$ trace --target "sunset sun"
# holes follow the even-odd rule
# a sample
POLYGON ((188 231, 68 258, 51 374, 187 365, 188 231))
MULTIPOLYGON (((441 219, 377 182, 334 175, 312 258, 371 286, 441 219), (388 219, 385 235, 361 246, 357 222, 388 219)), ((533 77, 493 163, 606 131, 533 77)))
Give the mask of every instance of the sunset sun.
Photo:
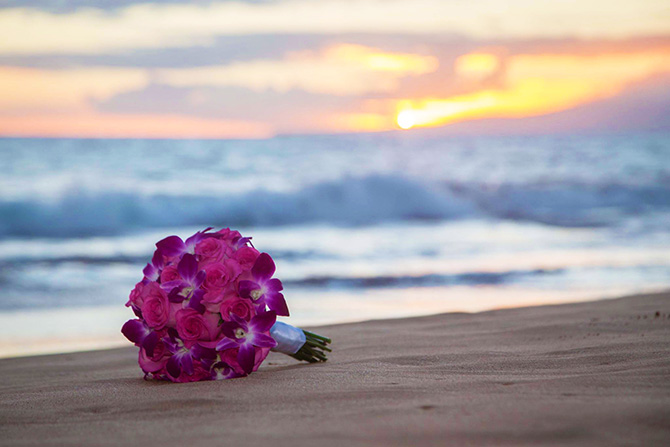
POLYGON ((409 110, 404 110, 399 112, 397 116, 397 123, 399 127, 406 130, 412 128, 416 122, 415 117, 413 111, 409 110))

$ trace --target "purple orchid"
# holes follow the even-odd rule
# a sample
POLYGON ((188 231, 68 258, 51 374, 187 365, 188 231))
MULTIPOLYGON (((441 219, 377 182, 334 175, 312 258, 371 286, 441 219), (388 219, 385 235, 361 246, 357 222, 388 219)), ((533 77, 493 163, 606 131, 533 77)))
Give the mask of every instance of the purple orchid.
POLYGON ((278 315, 285 316, 289 316, 289 311, 286 302, 282 293, 283 286, 280 280, 272 277, 276 269, 275 265, 271 257, 266 253, 261 253, 256 260, 251 270, 254 281, 244 280, 240 281, 238 292, 241 297, 251 299, 258 306, 264 310, 266 305, 278 315))
POLYGON ((154 349, 160 340, 159 335, 142 320, 129 320, 122 327, 121 331, 126 338, 137 345, 145 349, 146 354, 150 357, 153 356, 154 349))
POLYGON ((190 347, 186 347, 173 330, 170 330, 170 338, 164 341, 167 349, 172 355, 169 359, 166 365, 166 369, 169 374, 176 379, 181 375, 182 371, 189 375, 193 375, 194 371, 194 361, 199 361, 203 360, 210 363, 216 358, 216 350, 204 347, 196 343, 190 347))
POLYGON ((243 237, 239 236, 241 237, 234 238, 231 242, 232 247, 236 250, 246 245, 247 243, 253 247, 253 245, 251 242, 252 237, 243 237))
POLYGON ((184 241, 179 237, 175 235, 167 237, 156 243, 157 251, 162 255, 168 257, 180 256, 183 254, 194 254, 197 243, 208 237, 213 237, 213 234, 207 234, 207 232, 213 228, 209 227, 201 232, 198 232, 184 241))
POLYGON ((206 275, 205 271, 198 269, 198 262, 193 254, 184 254, 177 267, 177 270, 181 278, 176 280, 166 282, 160 286, 168 292, 168 298, 170 302, 179 303, 186 301, 185 307, 189 307, 194 309, 203 314, 205 309, 201 302, 205 292, 200 287, 204 282, 206 275))
POLYGON ((218 362, 214 364, 210 368, 212 380, 222 380, 242 377, 244 376, 238 373, 231 367, 227 363, 223 362, 218 362))
POLYGON ((161 254, 159 250, 156 250, 152 258, 152 262, 147 264, 143 271, 144 276, 150 281, 157 281, 164 266, 163 256, 161 254))
POLYGON ((201 363, 204 368, 210 371, 212 381, 213 380, 220 380, 236 378, 245 376, 235 371, 229 364, 223 361, 216 354, 213 358, 209 357, 201 359, 201 363))
POLYGON ((237 359, 240 365, 247 374, 251 373, 253 369, 255 361, 255 347, 274 347, 277 343, 273 338, 265 333, 270 330, 276 319, 276 313, 272 311, 257 314, 248 322, 234 314, 230 314, 232 321, 222 323, 222 332, 226 337, 217 343, 216 348, 217 351, 223 351, 228 349, 239 348, 237 359))

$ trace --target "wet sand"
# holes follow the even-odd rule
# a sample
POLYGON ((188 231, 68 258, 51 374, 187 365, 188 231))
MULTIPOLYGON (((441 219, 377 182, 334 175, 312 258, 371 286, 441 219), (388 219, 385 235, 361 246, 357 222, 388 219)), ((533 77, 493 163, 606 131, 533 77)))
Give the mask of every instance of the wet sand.
POLYGON ((260 371, 247 378, 218 382, 175 384, 142 381, 134 347, 120 349, 0 360, 0 445, 74 445, 305 446, 409 445, 413 446, 546 445, 670 445, 670 292, 584 303, 502 310, 473 314, 445 314, 426 317, 365 322, 317 328, 318 332, 333 337, 335 351, 327 364, 304 365, 280 354, 272 353, 260 371))

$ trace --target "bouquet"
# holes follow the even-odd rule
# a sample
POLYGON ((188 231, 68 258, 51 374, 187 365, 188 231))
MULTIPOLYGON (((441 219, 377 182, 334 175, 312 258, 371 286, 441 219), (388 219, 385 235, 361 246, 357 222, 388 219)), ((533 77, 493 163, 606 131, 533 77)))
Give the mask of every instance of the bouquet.
POLYGON ((275 265, 269 254, 260 252, 251 244, 251 239, 227 228, 213 233, 208 228, 183 241, 179 236, 170 236, 158 242, 152 260, 143 270, 144 277, 132 290, 126 306, 131 307, 137 318, 127 321, 120 330, 125 337, 139 347, 139 365, 148 379, 188 382, 243 377, 257 370, 271 350, 281 352, 303 361, 313 362, 326 361, 326 352, 330 352, 330 339, 277 321, 277 316, 289 316, 289 310, 282 292, 283 288, 281 281, 274 277, 275 265))

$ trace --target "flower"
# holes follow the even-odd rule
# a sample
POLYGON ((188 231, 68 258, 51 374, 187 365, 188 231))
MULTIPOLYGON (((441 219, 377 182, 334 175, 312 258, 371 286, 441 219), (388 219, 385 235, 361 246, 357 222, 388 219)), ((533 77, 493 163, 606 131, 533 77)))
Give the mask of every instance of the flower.
POLYGON ((221 290, 238 277, 242 271, 239 263, 232 259, 224 260, 226 261, 207 264, 204 268, 205 274, 204 287, 208 290, 221 290))
POLYGON ((173 265, 169 265, 162 270, 160 274, 160 280, 162 284, 168 283, 171 281, 175 281, 180 279, 180 275, 177 266, 173 265))
POLYGON ((164 369, 168 360, 168 352, 163 342, 159 341, 154 348, 152 356, 148 354, 145 349, 140 349, 138 357, 138 362, 142 370, 147 374, 155 373, 164 369))
POLYGON ((180 256, 186 253, 195 254, 195 248, 198 243, 205 238, 213 236, 211 233, 206 233, 212 228, 208 228, 200 232, 198 232, 184 241, 177 236, 169 236, 160 241, 156 245, 158 254, 168 258, 180 256))
POLYGON ((205 320, 202 314, 191 308, 187 308, 176 311, 176 327, 179 337, 183 340, 195 341, 196 340, 209 340, 211 337, 205 320))
POLYGON ((224 362, 218 362, 213 364, 210 368, 211 380, 220 380, 241 377, 242 375, 238 373, 230 366, 224 362))
POLYGON ((236 315, 244 320, 249 321, 252 317, 256 315, 255 309, 252 303, 247 299, 241 298, 236 294, 227 296, 221 303, 220 308, 220 313, 223 320, 232 321, 231 315, 236 315))
POLYGON ((201 263, 204 264, 221 261, 228 251, 232 251, 225 242, 222 241, 215 237, 209 237, 196 244, 194 251, 201 263))
POLYGON ((216 358, 216 354, 214 350, 203 346, 197 343, 190 344, 190 346, 186 344, 172 333, 166 342, 166 346, 172 355, 166 363, 166 372, 176 381, 194 381, 180 376, 184 375, 191 376, 194 374, 196 366, 201 366, 194 363, 203 360, 210 360, 216 358))
POLYGON ((138 346, 142 347, 148 356, 153 356, 153 352, 160 339, 157 333, 147 325, 144 321, 137 319, 133 320, 129 320, 123 325, 122 330, 123 335, 138 346))
POLYGON ((284 289, 280 280, 275 278, 271 278, 275 272, 276 268, 272 258, 266 253, 261 253, 256 260, 251 270, 254 281, 244 280, 240 281, 238 291, 240 296, 251 299, 258 306, 262 308, 266 305, 278 315, 285 316, 289 316, 289 311, 283 295, 280 291, 284 289))
POLYGON ((276 314, 273 310, 256 315, 248 322, 234 314, 230 315, 233 320, 222 323, 222 332, 226 337, 217 343, 216 350, 221 351, 238 348, 237 360, 243 369, 248 375, 254 368, 256 347, 262 348, 273 347, 277 344, 273 338, 265 333, 268 332, 276 320, 276 314))
POLYGON ((163 288, 169 291, 169 300, 174 303, 180 303, 186 301, 185 306, 195 309, 202 313, 205 309, 200 303, 205 292, 200 288, 205 279, 206 274, 203 270, 199 270, 198 263, 194 255, 186 253, 182 257, 177 267, 177 270, 181 278, 161 284, 163 288))
POLYGON ((147 264, 143 271, 145 278, 150 281, 156 281, 160 275, 161 270, 164 265, 163 257, 160 252, 156 250, 152 258, 152 262, 147 264))
MULTIPOLYGON (((126 338, 139 347, 138 362, 147 379, 189 382, 243 377, 257 370, 277 342, 272 337, 277 314, 288 315, 288 308, 281 292, 283 288, 280 280, 272 277, 275 271, 275 264, 268 253, 261 253, 252 246, 249 238, 227 228, 216 232, 209 232, 209 228, 184 240, 176 236, 170 236, 158 242, 151 261, 143 270, 143 276, 130 293, 127 304, 137 316, 124 324, 121 331, 126 338)), ((318 355, 313 352, 325 339, 310 338, 310 347, 293 356, 302 360, 313 361, 325 359, 322 352, 318 355)), ((301 330, 294 328, 301 335, 301 330)))
POLYGON ((243 270, 250 270, 253 266, 260 253, 253 247, 248 246, 244 245, 234 252, 233 257, 239 264, 243 270))
POLYGON ((128 302, 126 304, 127 307, 131 306, 141 308, 144 300, 144 296, 143 292, 145 284, 142 280, 136 284, 134 288, 130 293, 128 302))
POLYGON ((165 293, 157 283, 151 282, 146 287, 146 293, 141 310, 142 316, 149 327, 156 329, 162 329, 168 321, 170 314, 170 306, 167 295, 165 293))

